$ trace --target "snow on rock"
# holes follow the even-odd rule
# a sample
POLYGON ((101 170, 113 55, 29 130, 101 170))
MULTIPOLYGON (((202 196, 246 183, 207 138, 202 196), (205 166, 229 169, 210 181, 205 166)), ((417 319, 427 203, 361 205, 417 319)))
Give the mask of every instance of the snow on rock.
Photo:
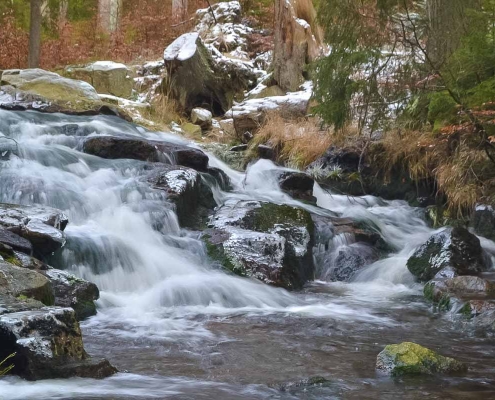
MULTIPOLYGON (((279 112, 283 117, 290 118, 302 117, 306 115, 312 94, 312 83, 308 81, 301 86, 300 91, 294 92, 290 92, 283 96, 276 96, 261 98, 255 98, 244 101, 232 107, 233 108, 225 113, 226 118, 234 118, 236 123, 236 130, 241 134, 256 131, 263 122, 265 117, 268 112, 279 112)), ((256 89, 261 91, 261 88, 256 89)))
POLYGON ((164 53, 164 61, 172 61, 174 60, 183 61, 190 59, 196 53, 197 47, 196 43, 200 35, 196 32, 193 32, 182 35, 178 38, 171 44, 167 47, 164 53))
POLYGON ((90 66, 93 70, 98 71, 108 71, 118 69, 123 69, 128 70, 127 66, 121 63, 119 63, 111 61, 97 61, 90 65, 90 66))

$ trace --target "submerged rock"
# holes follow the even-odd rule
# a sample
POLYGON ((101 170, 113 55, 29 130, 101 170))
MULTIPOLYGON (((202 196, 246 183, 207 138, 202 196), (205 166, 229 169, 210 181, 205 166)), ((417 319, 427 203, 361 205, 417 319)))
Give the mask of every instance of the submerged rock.
POLYGON ((289 206, 255 201, 242 201, 230 200, 220 207, 210 221, 210 229, 205 232, 204 237, 209 255, 224 267, 240 275, 254 277, 267 283, 291 289, 301 288, 307 281, 313 278, 314 272, 312 249, 314 238, 314 226, 310 215, 307 211, 289 206))
POLYGON ((376 368, 394 376, 415 375, 430 375, 439 373, 444 374, 450 374, 461 373, 467 371, 467 367, 457 360, 437 354, 431 350, 411 342, 403 342, 405 343, 390 345, 386 346, 384 350, 378 354, 376 368))
POLYGON ((105 360, 93 360, 86 353, 83 346, 81 331, 73 310, 69 308, 45 307, 37 310, 17 312, 0 316, 0 358, 3 359, 8 354, 17 353, 12 362, 14 366, 13 373, 29 380, 48 379, 73 377, 104 378, 113 374, 118 371, 105 360))
POLYGON ((455 270, 457 274, 464 275, 475 274, 485 271, 489 268, 489 263, 481 247, 479 239, 464 228, 457 227, 455 228, 447 228, 433 235, 411 256, 407 262, 407 267, 411 273, 421 281, 427 281, 431 279, 440 271, 445 268, 450 267, 455 270))

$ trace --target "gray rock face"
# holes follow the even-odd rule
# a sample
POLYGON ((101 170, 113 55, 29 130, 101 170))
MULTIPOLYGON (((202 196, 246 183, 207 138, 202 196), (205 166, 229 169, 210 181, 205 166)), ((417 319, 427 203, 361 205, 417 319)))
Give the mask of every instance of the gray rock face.
POLYGON ((79 278, 65 271, 54 269, 50 269, 41 272, 50 280, 55 298, 54 305, 62 307, 71 307, 75 312, 77 320, 82 320, 96 314, 96 307, 94 302, 99 298, 99 291, 97 286, 93 283, 79 278))
POLYGON ((132 93, 133 80, 131 78, 131 71, 123 64, 107 61, 97 61, 97 62, 85 65, 75 66, 67 66, 63 74, 73 79, 78 79, 87 82, 93 86, 98 93, 108 94, 124 98, 130 98, 132 93))
POLYGON ((306 211, 288 206, 254 201, 240 201, 230 200, 220 207, 210 221, 210 229, 206 231, 204 237, 210 257, 216 260, 224 267, 240 275, 251 276, 270 284, 291 289, 301 288, 307 281, 313 278, 314 268, 312 253, 312 248, 314 240, 314 227, 310 215, 306 211))
POLYGON ((159 141, 150 141, 138 138, 105 136, 89 137, 83 144, 83 152, 107 159, 119 159, 123 158, 154 162, 161 161, 166 161, 174 163, 201 171, 206 171, 208 164, 208 157, 200 150, 190 147, 182 145, 159 141))
POLYGON ((31 243, 26 239, 4 228, 0 228, 0 243, 8 246, 14 250, 29 254, 32 254, 33 249, 31 243))
POLYGON ((465 229, 460 228, 447 228, 431 236, 426 243, 421 246, 410 258, 407 263, 408 270, 421 281, 427 281, 433 278, 438 272, 447 267, 451 267, 455 270, 457 274, 464 275, 476 274, 487 270, 490 266, 488 261, 482 249, 478 238, 465 229))
POLYGON ((40 273, 20 267, 4 262, 0 262, 0 295, 9 295, 15 297, 19 297, 23 299, 27 298, 31 298, 39 301, 46 305, 54 305, 54 295, 52 286, 49 280, 40 273))
POLYGON ((2 345, 0 349, 0 359, 11 353, 17 353, 12 362, 15 366, 13 373, 30 380, 62 378, 75 376, 101 378, 109 376, 117 371, 105 360, 91 360, 84 350, 80 328, 73 310, 69 308, 45 307, 37 310, 18 312, 0 316, 0 341, 2 345))
MULTIPOLYGON (((30 242, 35 253, 44 256, 52 253, 62 247, 66 241, 63 232, 69 220, 62 212, 48 207, 34 206, 25 206, 5 204, 0 204, 0 226, 30 242)), ((19 247, 20 243, 19 240, 14 248, 23 251, 30 253, 29 248, 25 242, 19 247), (20 247, 25 247, 24 251, 20 247)), ((12 235, 11 240, 15 239, 12 235)))

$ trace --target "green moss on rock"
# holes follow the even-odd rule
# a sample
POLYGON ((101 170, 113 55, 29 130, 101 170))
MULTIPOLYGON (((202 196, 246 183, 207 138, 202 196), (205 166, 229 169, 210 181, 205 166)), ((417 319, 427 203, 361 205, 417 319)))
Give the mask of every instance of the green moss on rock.
POLYGON ((384 350, 378 354, 376 367, 380 370, 382 370, 394 376, 417 375, 425 374, 430 375, 438 373, 446 374, 461 373, 467 370, 466 365, 452 358, 442 356, 427 348, 411 342, 403 342, 405 343, 390 345, 386 346, 384 350))
POLYGON ((307 211, 286 205, 279 205, 271 203, 261 203, 261 207, 253 209, 247 213, 245 219, 251 222, 250 226, 253 230, 261 232, 270 232, 276 225, 299 226, 307 227, 309 232, 314 232, 314 224, 310 215, 307 211))
POLYGON ((246 277, 247 273, 245 269, 239 264, 234 262, 228 257, 223 248, 223 245, 220 243, 215 244, 212 240, 212 235, 208 234, 203 234, 202 239, 205 244, 208 256, 214 261, 221 265, 224 268, 239 276, 246 277))

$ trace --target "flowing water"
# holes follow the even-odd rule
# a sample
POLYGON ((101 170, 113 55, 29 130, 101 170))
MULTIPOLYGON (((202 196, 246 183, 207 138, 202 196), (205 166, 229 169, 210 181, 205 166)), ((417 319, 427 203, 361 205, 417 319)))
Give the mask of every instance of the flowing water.
MULTIPOLYGON (((244 174, 232 170, 211 155, 210 165, 223 168, 236 188, 228 194, 214 187, 215 197, 219 203, 231 198, 264 200, 301 206, 320 214, 338 213, 344 216, 368 220, 380 228, 386 241, 395 248, 396 252, 364 269, 351 283, 326 282, 327 270, 319 268, 318 279, 296 294, 226 274, 210 265, 197 233, 180 229, 175 213, 162 192, 151 189, 144 178, 147 163, 131 160, 104 160, 81 152, 82 141, 89 135, 130 135, 181 142, 180 138, 164 133, 153 133, 113 117, 80 117, 0 110, 0 153, 4 159, 0 169, 0 201, 21 204, 43 204, 62 209, 69 217, 66 247, 51 263, 97 284, 101 291, 97 315, 82 323, 85 345, 89 353, 107 358, 122 372, 106 380, 75 379, 28 382, 12 377, 0 380, 0 399, 351 399, 414 399, 427 396, 436 399, 471 399, 495 397, 494 339, 473 336, 459 330, 449 316, 434 314, 422 300, 421 287, 414 282, 405 265, 409 254, 434 232, 421 220, 421 212, 400 201, 386 201, 370 196, 358 198, 333 195, 316 186, 315 191, 319 208, 302 204, 283 194, 264 172, 276 166, 267 161, 259 161, 244 174), (375 372, 375 357, 387 344, 412 340, 467 363, 471 369, 465 377, 447 377, 392 379, 375 372), (308 386, 299 382, 316 375, 329 379, 324 385, 308 386)), ((329 245, 330 250, 351 246, 354 251, 366 251, 348 237, 336 236, 329 245)), ((495 243, 483 239, 484 248, 493 254, 495 243)))

